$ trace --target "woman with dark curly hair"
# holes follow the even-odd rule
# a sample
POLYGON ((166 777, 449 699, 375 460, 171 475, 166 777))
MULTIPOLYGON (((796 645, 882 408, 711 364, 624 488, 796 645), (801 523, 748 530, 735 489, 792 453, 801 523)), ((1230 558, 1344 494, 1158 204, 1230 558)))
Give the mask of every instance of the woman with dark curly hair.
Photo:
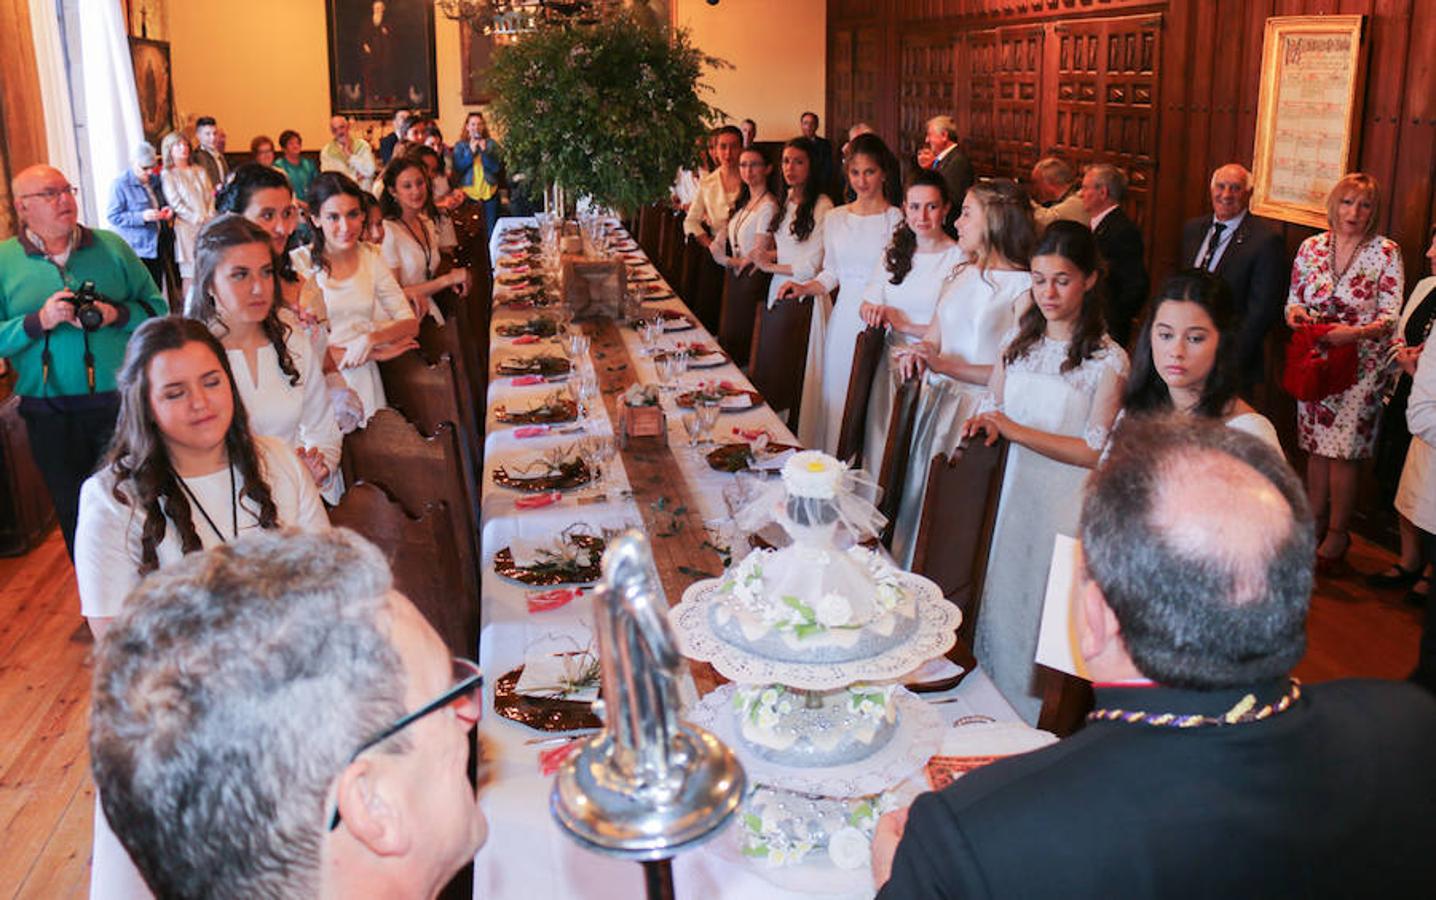
POLYGON ((317 530, 328 523, 312 476, 293 451, 280 439, 253 434, 223 346, 201 322, 173 316, 147 321, 132 335, 118 379, 121 404, 115 434, 103 467, 82 486, 75 566, 83 613, 98 636, 122 607, 125 597, 144 575, 190 552, 230 541, 248 529, 288 526, 317 530))
POLYGON ((322 369, 322 358, 279 297, 275 265, 268 234, 239 214, 225 213, 208 223, 198 236, 195 282, 186 306, 186 315, 207 325, 224 347, 254 433, 279 438, 292 448, 331 502, 337 502, 341 490, 336 477, 342 441, 322 369))
POLYGON ((963 426, 963 437, 985 436, 990 445, 1000 436, 1010 443, 977 631, 984 666, 1009 702, 1031 723, 1036 720, 1041 698, 1031 689, 1038 628, 1055 535, 1075 533, 1086 472, 1098 463, 1120 407, 1129 362, 1125 353, 1105 332, 1100 285, 1100 255, 1089 228, 1067 220, 1049 225, 1031 260, 1032 301, 1007 335, 981 411, 963 426))
POLYGON ((894 387, 888 373, 891 352, 918 339, 931 321, 944 286, 967 256, 942 226, 952 204, 945 182, 939 173, 920 169, 910 180, 905 190, 902 208, 903 217, 863 291, 858 313, 866 326, 887 327, 889 350, 880 360, 869 401, 862 465, 874 477, 881 466, 891 410, 894 387))

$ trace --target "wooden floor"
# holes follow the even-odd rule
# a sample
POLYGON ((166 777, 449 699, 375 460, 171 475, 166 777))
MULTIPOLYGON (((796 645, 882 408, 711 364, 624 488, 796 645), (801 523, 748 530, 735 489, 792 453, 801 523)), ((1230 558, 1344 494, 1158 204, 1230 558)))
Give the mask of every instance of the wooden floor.
MULTIPOLYGON (((26 557, 0 560, 0 749, 0 895, 8 886, 17 898, 83 897, 87 891, 93 802, 86 747, 86 721, 90 681, 90 635, 81 618, 73 575, 58 532, 26 557)), ((1418 611, 1401 604, 1399 594, 1384 595, 1365 588, 1358 575, 1321 582, 1311 610, 1308 652, 1295 673, 1308 682, 1355 676, 1402 678, 1413 668, 1420 624, 1418 611)), ((1393 559, 1387 551, 1357 540, 1350 559, 1363 573, 1383 568, 1393 559)))

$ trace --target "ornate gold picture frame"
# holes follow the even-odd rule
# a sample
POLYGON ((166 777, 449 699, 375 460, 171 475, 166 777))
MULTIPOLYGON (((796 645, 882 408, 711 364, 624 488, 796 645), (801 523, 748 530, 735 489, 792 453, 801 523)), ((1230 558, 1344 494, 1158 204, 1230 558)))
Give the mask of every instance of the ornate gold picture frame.
POLYGON ((1354 166, 1358 150, 1359 125, 1366 72, 1365 17, 1358 15, 1271 17, 1266 20, 1255 143, 1252 211, 1261 216, 1327 229, 1326 197, 1332 185, 1354 166))

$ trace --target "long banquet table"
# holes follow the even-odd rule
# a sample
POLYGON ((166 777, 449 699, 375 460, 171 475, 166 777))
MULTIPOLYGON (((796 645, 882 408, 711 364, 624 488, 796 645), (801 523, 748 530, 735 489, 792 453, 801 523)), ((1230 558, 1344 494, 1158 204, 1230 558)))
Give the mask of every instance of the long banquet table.
MULTIPOLYGON (((700 455, 689 450, 672 393, 661 399, 668 416, 669 447, 625 452, 615 460, 606 499, 595 503, 580 490, 549 506, 521 511, 513 504, 518 494, 493 485, 492 467, 573 443, 581 435, 552 433, 522 440, 492 416, 496 404, 523 408, 559 385, 514 386, 513 379, 493 376, 490 389, 481 526, 483 568, 480 661, 486 673, 485 714, 479 727, 485 783, 479 791, 490 828, 488 842, 476 857, 475 897, 490 900, 535 900, 557 898, 630 900, 644 896, 641 866, 584 850, 562 833, 548 810, 552 777, 539 774, 539 753, 556 745, 527 743, 553 737, 496 715, 492 689, 499 677, 524 663, 525 649, 537 643, 568 642, 583 648, 592 642, 590 598, 587 594, 558 609, 530 614, 525 601, 530 590, 494 575, 493 555, 516 538, 534 539, 550 536, 579 521, 595 528, 638 526, 650 535, 667 599, 674 604, 695 570, 717 574, 717 556, 701 546, 704 524, 728 517, 722 491, 736 476, 713 470, 700 455), (615 490, 614 485, 632 486, 632 494, 615 490)), ((753 870, 714 851, 712 845, 680 854, 673 865, 679 898, 783 899, 813 896, 780 889, 753 870)), ((643 356, 635 330, 601 321, 588 326, 593 336, 590 358, 604 394, 589 428, 612 433, 614 405, 623 386, 657 382, 653 361, 643 356)), ((937 707, 952 722, 974 715, 1011 723, 1019 718, 980 669, 969 674, 937 707)), ((722 413, 714 437, 731 437, 731 429, 766 430, 774 442, 798 443, 770 408, 761 404, 751 410, 722 413)), ((746 389, 752 386, 731 361, 719 368, 690 371, 684 380, 725 379, 746 389)), ((516 352, 560 352, 555 343, 517 347, 491 330, 492 362, 516 352)), ((700 665, 681 684, 688 702, 712 687, 712 672, 700 665)), ((698 341, 717 346, 700 324, 694 329, 667 334, 659 345, 698 341)), ((534 224, 532 219, 502 218, 492 238, 491 259, 500 260, 499 245, 506 230, 534 224)), ((535 312, 495 305, 493 327, 532 316, 535 312)), ((677 297, 643 306, 689 313, 677 297)), ((509 290, 495 282, 496 304, 509 290)))

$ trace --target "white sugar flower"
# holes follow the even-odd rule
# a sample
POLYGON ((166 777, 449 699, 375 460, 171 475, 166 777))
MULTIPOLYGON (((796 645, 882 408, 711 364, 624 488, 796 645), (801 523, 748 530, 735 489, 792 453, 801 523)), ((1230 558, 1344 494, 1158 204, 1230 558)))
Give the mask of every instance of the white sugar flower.
POLYGON ((850 623, 852 619, 852 606, 849 600, 842 595, 835 592, 822 594, 813 605, 815 616, 819 624, 829 628, 839 627, 850 623))
POLYGON ((868 864, 870 856, 870 840, 859 829, 850 826, 837 830, 828 840, 828 854, 834 865, 841 869, 852 870, 860 868, 868 864))
POLYGON ((819 499, 831 499, 835 497, 846 469, 843 463, 832 457, 819 451, 802 451, 791 457, 782 470, 782 479, 789 496, 819 499))

